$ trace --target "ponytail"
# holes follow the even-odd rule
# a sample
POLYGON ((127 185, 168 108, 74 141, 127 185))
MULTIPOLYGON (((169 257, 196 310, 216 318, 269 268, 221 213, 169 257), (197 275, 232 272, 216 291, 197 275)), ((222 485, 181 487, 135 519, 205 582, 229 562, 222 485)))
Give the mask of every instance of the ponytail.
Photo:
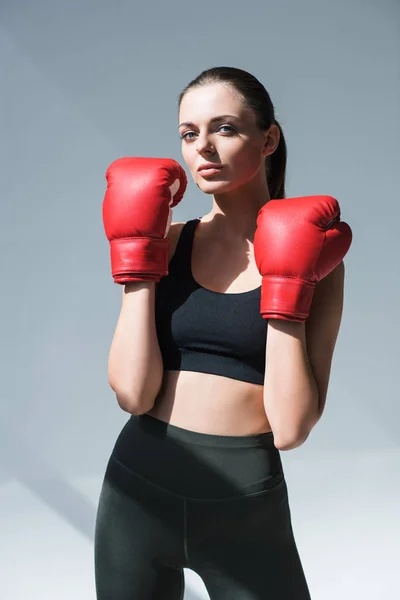
POLYGON ((287 148, 283 132, 280 124, 275 119, 275 123, 278 127, 280 132, 280 141, 275 151, 265 159, 265 166, 267 177, 267 181, 271 199, 281 199, 285 198, 285 178, 287 155, 287 148))

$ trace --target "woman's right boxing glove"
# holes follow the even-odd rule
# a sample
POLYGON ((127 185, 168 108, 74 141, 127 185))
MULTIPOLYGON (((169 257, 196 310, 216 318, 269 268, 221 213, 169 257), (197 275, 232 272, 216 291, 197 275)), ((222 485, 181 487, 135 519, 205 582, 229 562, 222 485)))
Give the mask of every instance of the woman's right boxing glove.
POLYGON ((133 281, 158 281, 168 273, 169 241, 167 237, 172 218, 172 210, 181 200, 187 187, 187 179, 184 169, 173 159, 126 157, 114 161, 108 168, 106 173, 107 187, 102 208, 103 221, 106 235, 110 243, 111 265, 112 274, 115 283, 124 284, 133 281))

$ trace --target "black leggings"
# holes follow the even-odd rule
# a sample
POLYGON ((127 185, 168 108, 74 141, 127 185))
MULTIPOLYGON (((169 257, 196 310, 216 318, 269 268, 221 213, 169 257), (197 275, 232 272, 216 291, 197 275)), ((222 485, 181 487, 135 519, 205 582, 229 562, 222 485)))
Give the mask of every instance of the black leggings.
POLYGON ((272 433, 244 436, 223 436, 190 431, 163 422, 148 415, 130 418, 119 435, 107 466, 98 506, 95 539, 95 571, 97 600, 182 600, 184 592, 184 567, 193 570, 202 578, 212 600, 310 600, 310 595, 293 534, 286 482, 278 449, 274 445, 272 433))

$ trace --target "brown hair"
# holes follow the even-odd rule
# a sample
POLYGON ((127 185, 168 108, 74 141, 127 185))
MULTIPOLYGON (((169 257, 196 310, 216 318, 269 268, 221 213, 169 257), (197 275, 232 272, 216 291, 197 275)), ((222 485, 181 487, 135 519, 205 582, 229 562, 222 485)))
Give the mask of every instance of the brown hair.
POLYGON ((276 124, 280 131, 280 141, 275 151, 265 159, 265 166, 269 190, 271 199, 285 198, 285 179, 287 155, 286 144, 281 126, 275 118, 275 112, 273 104, 267 91, 257 78, 243 70, 231 67, 215 67, 204 71, 189 83, 179 95, 178 109, 185 94, 190 90, 197 87, 218 83, 229 85, 240 96, 246 107, 253 111, 256 117, 258 127, 265 132, 272 124, 276 124))

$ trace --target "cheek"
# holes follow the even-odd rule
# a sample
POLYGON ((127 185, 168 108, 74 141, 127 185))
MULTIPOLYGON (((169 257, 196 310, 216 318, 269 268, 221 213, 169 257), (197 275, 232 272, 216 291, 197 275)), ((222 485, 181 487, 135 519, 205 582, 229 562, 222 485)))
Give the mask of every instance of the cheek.
POLYGON ((194 153, 191 149, 190 145, 182 145, 182 149, 181 150, 184 161, 188 167, 190 172, 194 174, 196 156, 195 158, 194 153))
POLYGON ((251 177, 255 175, 260 168, 260 166, 262 159, 262 149, 259 144, 250 143, 246 144, 243 144, 234 151, 231 155, 231 160, 230 162, 233 175, 241 179, 244 177, 251 177))

